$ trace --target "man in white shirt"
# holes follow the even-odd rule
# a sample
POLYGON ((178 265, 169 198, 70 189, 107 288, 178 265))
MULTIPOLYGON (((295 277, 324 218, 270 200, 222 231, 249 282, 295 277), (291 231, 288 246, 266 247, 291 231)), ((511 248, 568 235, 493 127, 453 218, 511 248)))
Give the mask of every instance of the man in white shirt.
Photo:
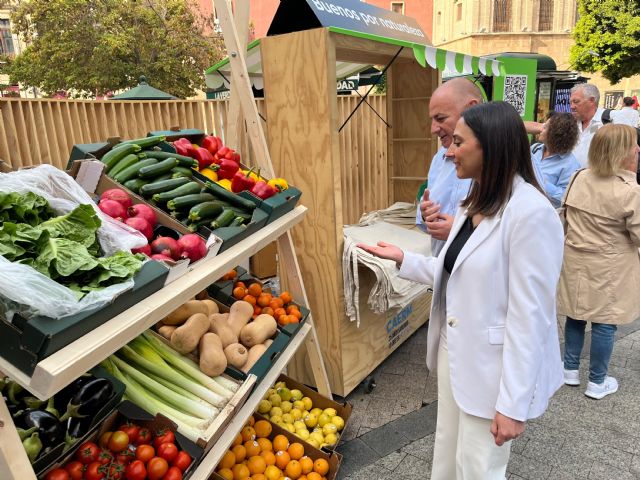
POLYGON ((596 115, 598 109, 598 105, 600 97, 599 90, 595 85, 587 83, 582 83, 574 86, 571 90, 570 103, 571 111, 578 123, 579 133, 579 138, 578 143, 572 152, 582 167, 587 167, 588 163, 588 153, 591 141, 597 130, 603 126, 600 115, 596 115))
POLYGON ((624 97, 623 102, 623 106, 621 110, 613 110, 610 112, 610 116, 612 123, 617 124, 625 124, 637 128, 640 118, 640 114, 637 110, 633 108, 634 101, 632 97, 624 97))

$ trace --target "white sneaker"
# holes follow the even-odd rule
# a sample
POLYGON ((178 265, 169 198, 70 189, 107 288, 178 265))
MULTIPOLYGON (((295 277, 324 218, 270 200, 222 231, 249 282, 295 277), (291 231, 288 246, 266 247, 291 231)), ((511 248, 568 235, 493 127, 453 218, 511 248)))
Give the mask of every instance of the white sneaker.
POLYGON ((579 374, 579 370, 570 370, 564 369, 564 382, 566 385, 575 386, 579 386, 580 384, 579 374))
POLYGON ((596 384, 592 382, 589 382, 586 390, 585 395, 591 398, 596 399, 601 399, 608 395, 615 393, 618 389, 618 382, 614 377, 606 376, 604 382, 601 384, 596 384))

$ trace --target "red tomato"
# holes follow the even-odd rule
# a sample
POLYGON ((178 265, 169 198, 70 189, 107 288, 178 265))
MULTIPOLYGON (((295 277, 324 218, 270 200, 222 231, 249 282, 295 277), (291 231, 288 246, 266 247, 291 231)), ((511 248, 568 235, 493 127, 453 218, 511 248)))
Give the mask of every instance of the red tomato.
POLYGON ((113 459, 113 455, 107 450, 101 450, 98 455, 96 459, 97 462, 103 465, 109 464, 113 459))
POLYGON ((91 442, 84 442, 79 448, 76 453, 76 457, 81 463, 85 464, 89 464, 97 459, 99 452, 99 448, 95 443, 91 442))
POLYGON ((168 468, 168 464, 166 460, 162 458, 158 457, 153 457, 147 464, 147 476, 149 480, 160 480, 167 472, 168 468))
POLYGON ((98 445, 102 448, 106 448, 108 447, 108 443, 110 438, 113 433, 112 431, 107 431, 102 434, 99 440, 98 445))
POLYGON ((173 459, 172 465, 177 467, 183 472, 185 472, 191 463, 192 460, 189 454, 184 451, 180 451, 174 460, 173 459))
POLYGON ((162 478, 162 480, 182 480, 183 476, 182 473, 178 467, 172 466, 162 478))
POLYGON ((107 468, 98 462, 91 462, 88 466, 86 471, 84 475, 84 480, 100 480, 104 479, 106 475, 105 473, 107 468))
POLYGON ((124 432, 118 430, 113 433, 109 440, 108 445, 109 450, 115 453, 118 453, 127 448, 129 443, 129 439, 128 435, 124 432))
POLYGON ((117 462, 112 462, 108 468, 108 480, 119 480, 123 478, 125 473, 125 466, 117 462))
POLYGON ((85 469, 85 465, 78 461, 72 461, 63 467, 69 474, 71 480, 82 480, 85 469))
POLYGON ((71 478, 69 474, 66 469, 60 468, 56 468, 48 473, 46 477, 45 476, 46 480, 68 480, 71 478))
POLYGON ((155 456, 155 452, 154 448, 150 445, 141 445, 136 448, 135 456, 137 460, 141 460, 145 464, 151 459, 155 456))
POLYGON ((140 460, 136 460, 126 467, 126 480, 145 480, 147 476, 147 473, 144 462, 140 460))
POLYGON ((145 428, 141 428, 138 433, 138 437, 137 438, 133 443, 136 445, 150 444, 152 439, 152 435, 149 429, 145 428))
POLYGON ((132 450, 126 449, 119 453, 115 456, 117 462, 124 465, 128 465, 130 463, 134 460, 136 459, 135 454, 132 450))
POLYGON ((129 439, 129 442, 134 443, 137 439, 140 431, 140 427, 132 423, 127 423, 120 426, 119 430, 124 432, 128 435, 129 439))
POLYGON ((175 443, 175 435, 172 431, 167 429, 168 430, 162 430, 158 432, 156 437, 154 440, 153 444, 156 449, 163 443, 175 443))
POLYGON ((165 459, 169 464, 177 457, 178 453, 178 449, 175 444, 171 443, 163 443, 158 447, 157 454, 160 457, 165 459))

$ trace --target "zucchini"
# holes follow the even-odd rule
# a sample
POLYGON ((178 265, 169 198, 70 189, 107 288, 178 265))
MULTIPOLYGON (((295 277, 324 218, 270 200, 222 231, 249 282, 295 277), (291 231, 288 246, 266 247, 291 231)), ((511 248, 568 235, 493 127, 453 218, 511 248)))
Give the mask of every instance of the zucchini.
POLYGON ((189 212, 189 217, 190 221, 196 222, 206 218, 210 219, 214 217, 219 216, 224 210, 222 206, 215 201, 208 201, 196 205, 191 208, 189 212))
POLYGON ((220 199, 238 207, 246 209, 251 211, 256 208, 256 204, 249 200, 239 196, 225 189, 221 186, 214 182, 205 182, 205 185, 210 192, 215 196, 220 199))
POLYGON ((171 211, 170 216, 175 219, 179 222, 185 224, 188 222, 188 211, 171 211))
POLYGON ((171 179, 173 178, 171 172, 149 179, 149 182, 156 182, 158 181, 171 179))
POLYGON ((134 178, 139 177, 139 173, 142 169, 151 167, 158 163, 158 159, 147 159, 141 160, 131 166, 126 168, 113 177, 115 181, 119 183, 123 183, 134 178))
POLYGON ((135 139, 123 141, 122 144, 133 144, 137 145, 143 149, 150 148, 167 139, 164 135, 159 135, 157 136, 153 136, 135 139))
POLYGON ((230 225, 229 223, 229 227, 244 226, 245 219, 241 217, 237 216, 236 216, 231 223, 230 225))
POLYGON ((205 202, 214 201, 215 199, 211 194, 207 193, 197 193, 175 198, 167 202, 167 207, 171 210, 182 210, 189 209, 194 206, 201 203, 205 202))
POLYGON ((172 174, 172 178, 181 178, 179 177, 191 178, 193 175, 193 169, 186 167, 180 166, 176 166, 171 170, 172 174))
POLYGON ((205 219, 195 222, 191 222, 189 223, 187 228, 188 228, 190 232, 195 233, 201 228, 199 227, 205 227, 209 228, 209 224, 211 220, 210 218, 205 218, 205 219))
POLYGON ((123 185, 127 188, 135 193, 139 193, 141 187, 146 184, 150 182, 149 181, 144 179, 134 178, 134 179, 126 181, 123 185))
POLYGON ((118 145, 113 148, 102 156, 101 162, 105 164, 107 173, 122 159, 127 155, 139 152, 142 149, 138 146, 133 144, 129 144, 127 145, 118 145))
POLYGON ((190 182, 188 178, 179 178, 175 179, 157 179, 140 188, 140 194, 146 197, 150 197, 156 194, 175 189, 180 186, 184 185, 190 182))
POLYGON ((119 161, 107 174, 109 177, 113 178, 125 169, 135 164, 140 161, 136 154, 128 154, 119 161))
POLYGON ((224 227, 229 226, 233 221, 236 217, 233 211, 229 209, 224 209, 210 224, 210 228, 213 230, 224 227))
POLYGON ((197 161, 193 158, 168 152, 160 151, 150 151, 145 153, 151 158, 156 158, 162 160, 169 158, 174 158, 178 160, 178 164, 188 168, 197 167, 198 165, 197 161))
MULTIPOLYGON (((171 190, 155 194, 152 196, 153 201, 160 203, 165 203, 175 198, 186 195, 200 193, 200 185, 196 182, 190 182, 185 184, 171 190)), ((175 180, 180 180, 178 179, 172 179, 175 180)))
POLYGON ((155 163, 144 167, 139 170, 138 175, 141 178, 151 178, 170 172, 173 168, 177 166, 178 161, 174 158, 169 158, 158 162, 154 157, 155 163))

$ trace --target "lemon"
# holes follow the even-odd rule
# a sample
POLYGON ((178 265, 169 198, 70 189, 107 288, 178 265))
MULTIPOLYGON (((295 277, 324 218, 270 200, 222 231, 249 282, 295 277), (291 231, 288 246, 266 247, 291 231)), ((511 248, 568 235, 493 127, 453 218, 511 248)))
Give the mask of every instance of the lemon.
POLYGON ((337 415, 337 411, 333 408, 327 408, 325 409, 324 409, 323 413, 327 414, 329 417, 333 417, 337 415))
POLYGON ((320 444, 315 438, 308 437, 305 441, 309 444, 316 448, 319 448, 320 444))
POLYGON ((294 409, 305 410, 306 408, 304 402, 301 400, 297 400, 293 402, 293 407, 294 409))
POLYGON ((291 402, 289 401, 283 401, 280 406, 280 407, 284 413, 288 413, 292 410, 293 406, 291 402))
POLYGON ((293 423, 293 424, 296 430, 302 429, 306 429, 306 426, 304 422, 300 420, 298 420, 293 423))
POLYGON ((336 425, 330 422, 323 426, 323 433, 325 436, 331 434, 336 434, 338 430, 336 425))
POLYGON ((302 418, 302 411, 297 409, 292 409, 294 410, 291 410, 290 414, 293 416, 294 420, 298 420, 302 418))
POLYGON ((333 446, 337 443, 338 439, 337 435, 333 433, 331 433, 326 435, 325 434, 324 440, 329 446, 333 446))
POLYGON ((267 400, 261 400, 259 403, 258 408, 258 412, 262 414, 267 413, 271 410, 272 406, 271 402, 267 400))
POLYGON ((308 440, 310 436, 310 434, 308 430, 306 429, 296 429, 296 430, 295 434, 303 440, 308 440))
POLYGON ((320 427, 324 427, 327 424, 331 422, 331 420, 329 416, 327 414, 323 413, 318 416, 318 424, 320 427))
POLYGON ((278 407, 281 405, 282 399, 277 393, 276 394, 272 394, 269 398, 269 400, 272 404, 272 406, 277 407, 278 407))
POLYGON ((342 431, 345 425, 344 419, 341 417, 337 415, 331 418, 331 422, 335 425, 336 425, 338 431, 342 431))
POLYGON ((324 443, 324 435, 320 432, 312 432, 310 435, 309 439, 312 439, 316 441, 318 445, 324 443))
POLYGON ((286 413, 282 415, 282 418, 284 422, 289 424, 293 424, 295 420, 291 414, 287 413, 286 413))
POLYGON ((278 415, 274 415, 276 416, 271 416, 269 420, 272 421, 270 422, 276 424, 280 423, 284 423, 282 417, 278 415))
POLYGON ((307 427, 312 428, 316 426, 318 422, 318 419, 316 415, 310 413, 304 417, 304 422, 307 427))
POLYGON ((310 397, 303 397, 301 401, 302 401, 304 405, 304 409, 310 411, 313 407, 313 403, 310 397))
POLYGON ((275 406, 271 408, 270 413, 270 417, 277 416, 282 416, 283 414, 283 412, 281 408, 277 406, 275 406))
POLYGON ((286 423, 286 428, 289 432, 294 433, 296 431, 292 423, 286 423))
POLYGON ((294 401, 298 401, 302 399, 303 397, 303 393, 298 389, 292 389, 291 392, 291 397, 294 401))
POLYGON ((283 401, 288 401, 292 398, 291 392, 288 388, 284 387, 282 388, 278 388, 277 391, 278 395, 280 396, 283 401))
POLYGON ((276 390, 276 391, 281 388, 286 388, 286 383, 282 381, 280 382, 275 383, 274 387, 276 390))
POLYGON ((267 393, 266 398, 268 398, 272 395, 277 393, 276 389, 274 388, 270 388, 267 393))
POLYGON ((316 415, 314 416, 318 416, 323 413, 321 408, 314 408, 310 410, 310 413, 316 415))

